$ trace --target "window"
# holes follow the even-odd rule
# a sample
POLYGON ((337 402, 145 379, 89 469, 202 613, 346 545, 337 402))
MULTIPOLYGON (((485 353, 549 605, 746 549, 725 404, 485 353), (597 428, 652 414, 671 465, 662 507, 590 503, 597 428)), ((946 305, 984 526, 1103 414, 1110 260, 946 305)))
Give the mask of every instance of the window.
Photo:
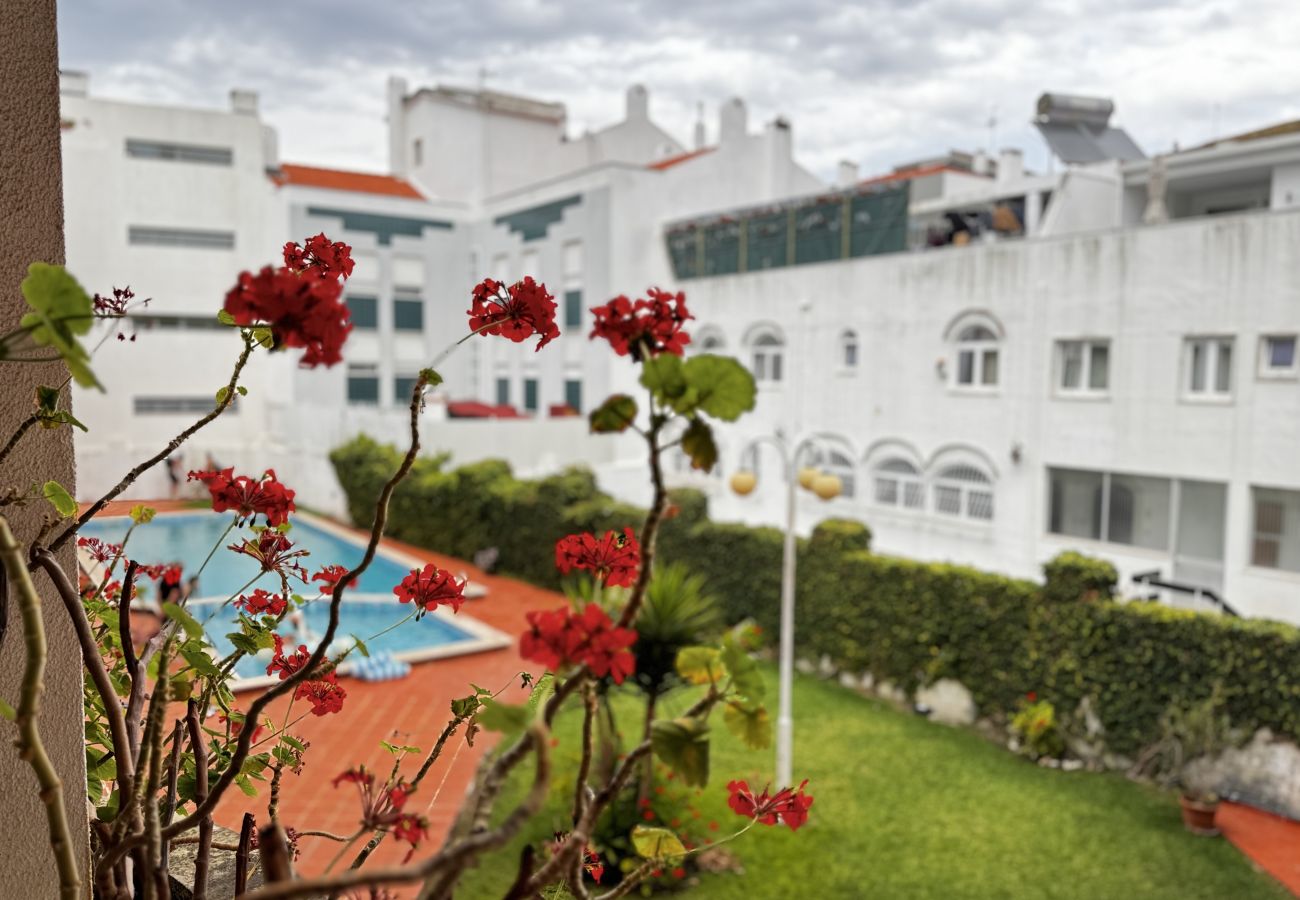
POLYGON ((526 378, 523 383, 524 391, 524 407, 527 412, 533 413, 537 412, 539 404, 538 399, 538 380, 535 378, 526 378))
POLYGON ((859 347, 858 334, 852 330, 846 330, 841 333, 839 341, 840 363, 843 368, 852 369, 858 367, 859 347))
POLYGON ((993 517, 993 497, 991 481, 984 473, 969 465, 961 464, 947 467, 939 473, 934 484, 934 510, 942 514, 990 521, 993 517))
POLYGON ((394 315, 394 330, 422 332, 424 325, 424 304, 422 299, 406 297, 399 297, 394 299, 393 307, 394 315))
POLYGON ((783 380, 783 342, 778 334, 771 331, 765 331, 757 336, 752 343, 752 370, 756 381, 776 383, 783 380))
POLYGON ((1251 555, 1251 565, 1300 572, 1300 492, 1296 491, 1251 487, 1254 510, 1251 555))
POLYGON ((378 301, 376 297, 361 295, 347 295, 346 302, 354 328, 361 330, 372 330, 377 328, 377 315, 378 301))
POLYGON ((582 290, 576 289, 566 291, 564 296, 565 306, 564 322, 566 327, 574 328, 581 327, 583 322, 582 290))
POLYGON ((581 380, 575 379, 569 379, 565 381, 565 405, 579 414, 583 411, 582 400, 582 384, 581 380))
POLYGON ((1185 392, 1188 396, 1205 399, 1230 397, 1232 388, 1231 375, 1233 342, 1231 338, 1211 337, 1188 338, 1185 345, 1186 365, 1185 392))
POLYGON ((874 473, 874 497, 877 504, 915 509, 924 507, 924 490, 919 470, 909 462, 900 458, 888 459, 877 466, 874 473))
POLYGON ((1270 335, 1264 337, 1261 342, 1259 373, 1262 377, 1279 377, 1294 378, 1297 374, 1297 337, 1293 335, 1270 335))
POLYGON ((1057 387, 1060 393, 1071 394, 1097 395, 1106 393, 1109 388, 1109 342, 1104 340, 1067 340, 1057 342, 1057 387))
POLYGON ((855 473, 855 467, 851 458, 844 454, 832 449, 828 453, 829 458, 824 470, 840 478, 841 484, 841 491, 840 496, 846 499, 852 499, 855 495, 856 490, 855 473))
POLYGON ((405 406, 408 404, 418 377, 414 375, 399 375, 394 377, 393 383, 394 395, 394 404, 398 406, 405 406))
POLYGON ((584 262, 583 255, 583 244, 579 241, 572 241, 564 244, 562 252, 563 264, 563 274, 565 278, 566 284, 581 282, 584 262))
MULTIPOLYGON (((215 402, 210 394, 200 396, 138 396, 133 399, 134 412, 138 415, 169 414, 186 414, 207 413, 213 410, 215 402)), ((237 412, 238 398, 236 397, 226 412, 230 413, 237 412)))
POLYGON ((235 237, 234 232, 142 226, 133 226, 128 227, 128 242, 133 245, 198 248, 203 249, 233 249, 235 245, 235 237))
POLYGON ((692 334, 692 341, 688 348, 688 352, 711 353, 717 353, 724 349, 725 342, 721 332, 714 326, 709 325, 702 328, 692 334))
POLYGON ((347 401, 352 404, 360 404, 373 405, 379 403, 379 380, 376 367, 372 365, 349 365, 347 373, 347 401))
POLYGON ((495 382, 496 392, 496 401, 497 405, 510 405, 510 382, 509 378, 503 377, 498 377, 495 382))
POLYGON ((999 382, 999 351, 997 337, 991 329, 983 325, 975 324, 962 328, 957 337, 957 366, 955 374, 955 384, 963 388, 976 389, 995 389, 999 382))
POLYGON ((229 328, 214 316, 170 315, 154 315, 150 314, 142 315, 133 313, 128 317, 135 330, 215 330, 225 331, 229 328))
POLYGON ((1169 550, 1171 539, 1172 482, 1166 478, 1063 469, 1049 469, 1050 501, 1048 530, 1052 533, 1156 550, 1169 550))
POLYGON ((199 163, 230 166, 234 160, 232 148, 182 144, 132 139, 126 139, 126 152, 129 157, 144 159, 199 163))

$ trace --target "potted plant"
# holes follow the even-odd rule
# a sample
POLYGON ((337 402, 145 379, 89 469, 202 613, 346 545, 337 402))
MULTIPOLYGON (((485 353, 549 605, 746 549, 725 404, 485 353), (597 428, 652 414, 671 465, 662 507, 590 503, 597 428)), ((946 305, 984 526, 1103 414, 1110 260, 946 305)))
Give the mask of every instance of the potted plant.
POLYGON ((1172 704, 1161 717, 1162 738, 1141 755, 1134 768, 1135 774, 1144 775, 1165 786, 1179 788, 1183 823, 1189 832, 1204 836, 1219 835, 1215 819, 1220 800, 1215 790, 1215 779, 1209 764, 1213 758, 1235 743, 1229 718, 1225 711, 1221 686, 1216 684, 1210 694, 1201 701, 1185 705, 1172 704))

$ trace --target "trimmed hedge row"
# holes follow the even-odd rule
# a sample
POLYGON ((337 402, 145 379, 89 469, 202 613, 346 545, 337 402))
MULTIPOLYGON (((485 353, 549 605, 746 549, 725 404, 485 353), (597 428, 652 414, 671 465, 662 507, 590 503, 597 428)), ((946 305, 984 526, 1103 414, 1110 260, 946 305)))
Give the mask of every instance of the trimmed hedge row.
MULTIPOLYGON (((1115 570, 1110 564, 1069 552, 1045 565, 1045 585, 962 567, 885 557, 869 553, 870 531, 859 521, 827 520, 799 545, 797 645, 802 656, 829 658, 839 669, 893 682, 909 692, 941 678, 954 678, 969 687, 982 716, 1008 717, 1028 690, 1053 702, 1069 727, 1071 715, 1086 696, 1104 725, 1107 749, 1129 756, 1159 738, 1159 717, 1171 703, 1188 704, 1201 700, 1220 681, 1234 725, 1252 730, 1263 726, 1300 740, 1300 630, 1282 625, 1192 613, 1144 603, 1114 604, 1115 570)), ((445 471, 445 459, 421 459, 393 497, 388 532, 398 539, 467 559, 489 546, 498 549, 497 570, 551 588, 560 586, 551 548, 564 534, 639 526, 645 512, 601 493, 589 471, 574 468, 541 480, 516 480, 504 462, 486 461, 445 471)), ((659 560, 681 562, 705 578, 729 622, 751 617, 773 636, 778 626, 783 534, 778 529, 708 521, 706 497, 696 491, 678 491, 659 538, 659 560)), ((398 452, 361 436, 331 454, 354 523, 370 524, 375 497, 400 459, 398 452)))

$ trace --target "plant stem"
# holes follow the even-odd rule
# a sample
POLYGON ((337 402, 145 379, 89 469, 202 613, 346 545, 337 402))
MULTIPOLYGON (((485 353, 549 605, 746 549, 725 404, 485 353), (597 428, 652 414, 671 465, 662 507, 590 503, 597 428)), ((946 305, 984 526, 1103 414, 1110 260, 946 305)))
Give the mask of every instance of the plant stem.
POLYGON ((81 900, 81 879, 64 805, 62 782, 47 753, 41 737, 38 723, 45 686, 44 678, 47 655, 47 645, 40 598, 25 564, 21 547, 17 542, 6 519, 0 515, 0 553, 9 585, 19 604, 25 636, 26 657, 20 699, 15 718, 19 736, 16 742, 19 757, 31 765, 40 786, 39 796, 45 808, 51 848, 55 858, 62 900, 81 900))
POLYGON ((40 420, 38 414, 31 414, 29 417, 23 420, 4 446, 0 451, 0 464, 4 461, 28 430, 40 420))

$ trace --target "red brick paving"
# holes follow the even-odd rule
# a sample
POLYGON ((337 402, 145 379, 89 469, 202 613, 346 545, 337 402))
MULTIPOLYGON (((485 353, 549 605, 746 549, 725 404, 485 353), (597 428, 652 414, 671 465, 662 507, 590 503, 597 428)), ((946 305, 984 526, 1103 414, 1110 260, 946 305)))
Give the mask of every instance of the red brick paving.
POLYGON ((1220 804, 1216 817, 1216 824, 1227 839, 1259 866, 1279 880, 1293 894, 1300 898, 1300 822, 1288 819, 1247 806, 1228 802, 1220 804))

